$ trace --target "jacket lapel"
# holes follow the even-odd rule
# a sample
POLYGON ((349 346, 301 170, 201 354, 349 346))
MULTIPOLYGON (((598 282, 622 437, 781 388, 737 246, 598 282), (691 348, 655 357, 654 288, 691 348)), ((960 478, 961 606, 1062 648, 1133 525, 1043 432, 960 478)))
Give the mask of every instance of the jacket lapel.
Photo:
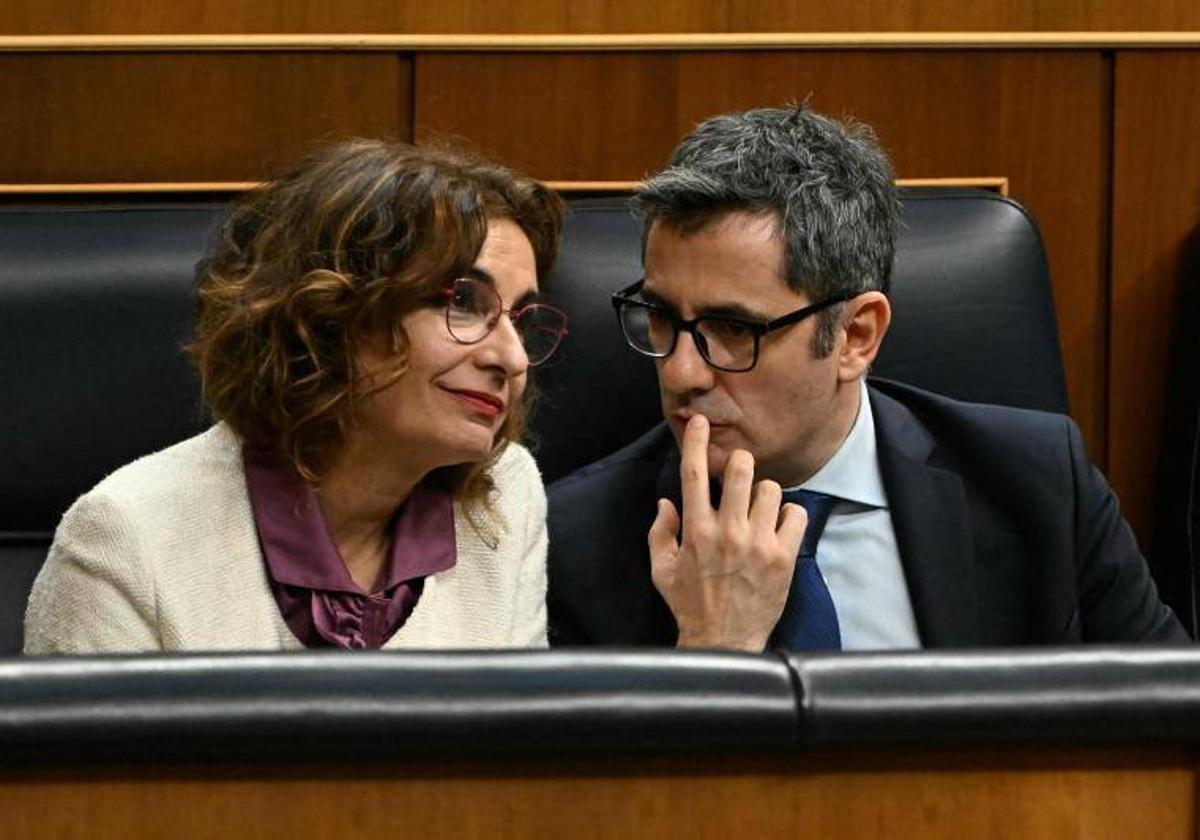
POLYGON ((982 644, 982 639, 969 513, 962 480, 955 472, 934 466, 935 443, 930 434, 902 404, 873 388, 869 389, 876 429, 877 453, 905 575, 923 645, 927 647, 970 646, 982 644))

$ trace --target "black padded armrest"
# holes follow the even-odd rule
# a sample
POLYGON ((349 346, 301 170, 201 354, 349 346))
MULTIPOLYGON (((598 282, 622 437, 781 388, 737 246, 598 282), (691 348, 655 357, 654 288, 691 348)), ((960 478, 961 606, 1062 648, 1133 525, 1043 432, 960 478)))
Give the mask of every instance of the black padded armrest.
POLYGON ((444 757, 501 753, 543 754, 795 747, 798 735, 798 713, 791 676, 785 664, 775 657, 711 652, 515 651, 507 652, 303 653, 44 658, 0 661, 0 755, 12 758, 73 760, 248 757, 269 760, 350 755, 375 760, 428 752, 444 757))
POLYGON ((875 746, 891 744, 960 744, 967 743, 1200 741, 1200 654, 1194 648, 1158 648, 1114 646, 1011 651, 879 653, 813 657, 788 656, 802 690, 803 744, 810 746, 875 746))
POLYGON ((262 760, 346 757, 377 761, 432 754, 442 757, 786 750, 802 747, 866 747, 1030 743, 1194 743, 1200 740, 1200 653, 1192 648, 1123 647, 1007 651, 876 653, 809 657, 659 650, 234 654, 0 660, 0 756, 14 760, 262 760))

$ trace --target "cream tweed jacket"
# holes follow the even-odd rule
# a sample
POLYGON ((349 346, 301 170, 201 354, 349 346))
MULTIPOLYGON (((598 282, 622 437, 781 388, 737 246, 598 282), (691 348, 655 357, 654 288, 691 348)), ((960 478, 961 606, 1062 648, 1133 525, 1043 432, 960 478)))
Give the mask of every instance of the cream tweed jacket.
MULTIPOLYGON (((201 434, 120 468, 75 502, 61 521, 46 561, 35 582, 25 616, 26 654, 223 650, 284 650, 302 647, 286 625, 271 594, 248 495, 239 438, 223 423, 201 434)), ((511 444, 492 470, 497 487, 494 549, 485 543, 456 504, 457 563, 451 569, 428 578, 415 611, 384 648, 474 648, 546 646, 546 500, 541 478, 529 452, 511 444)))

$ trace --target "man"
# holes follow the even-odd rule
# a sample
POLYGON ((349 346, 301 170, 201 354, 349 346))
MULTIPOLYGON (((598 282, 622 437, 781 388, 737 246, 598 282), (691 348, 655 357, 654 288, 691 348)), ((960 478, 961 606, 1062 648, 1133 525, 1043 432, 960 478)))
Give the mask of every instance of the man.
POLYGON ((867 128, 835 122, 803 107, 759 110, 706 120, 679 145, 668 168, 648 181, 635 198, 645 220, 644 279, 615 296, 627 341, 656 362, 665 422, 622 450, 554 484, 550 490, 550 618, 552 643, 734 648, 869 649, 1137 640, 1187 641, 1186 633, 1161 601, 1111 490, 1086 458, 1078 430, 1067 417, 1023 410, 961 403, 897 383, 864 379, 891 322, 887 294, 899 211, 891 166, 867 128))

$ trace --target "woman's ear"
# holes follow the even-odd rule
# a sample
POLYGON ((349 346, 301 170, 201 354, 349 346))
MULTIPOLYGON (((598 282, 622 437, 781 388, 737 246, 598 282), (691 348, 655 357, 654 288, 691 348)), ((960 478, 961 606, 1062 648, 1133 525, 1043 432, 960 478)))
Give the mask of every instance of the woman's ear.
POLYGON ((851 381, 862 377, 874 360, 890 323, 891 315, 889 300, 882 292, 872 291, 856 296, 844 305, 841 319, 844 336, 839 355, 839 377, 844 381, 851 381))

